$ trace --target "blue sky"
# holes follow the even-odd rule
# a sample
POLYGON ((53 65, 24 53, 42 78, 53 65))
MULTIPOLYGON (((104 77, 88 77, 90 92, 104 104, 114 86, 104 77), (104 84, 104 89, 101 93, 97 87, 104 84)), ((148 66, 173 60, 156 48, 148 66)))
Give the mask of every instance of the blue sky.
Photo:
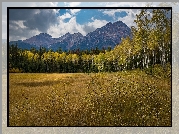
MULTIPOLYGON (((43 32, 50 34, 52 37, 57 38, 63 35, 68 32, 72 34, 78 32, 84 35, 95 30, 97 28, 99 28, 105 25, 109 22, 115 22, 119 20, 124 22, 130 27, 135 25, 133 22, 136 14, 138 14, 141 10, 131 9, 123 10, 117 9, 119 10, 113 9, 103 10, 93 9, 89 10, 81 9, 61 9, 59 10, 26 10, 22 11, 14 10, 11 14, 9 20, 10 24, 9 25, 10 40, 23 40, 39 34, 43 32)), ((2 2, 2 38, 6 40, 7 34, 7 21, 6 23, 7 18, 7 14, 6 7, 11 6, 16 7, 143 7, 148 3, 144 2, 2 2)), ((152 3, 152 6, 156 6, 160 3, 154 2, 156 3, 152 3)))
MULTIPOLYGON (((103 20, 109 21, 110 22, 114 22, 118 20, 116 19, 120 17, 122 18, 126 16, 127 16, 127 15, 126 11, 115 12, 113 16, 109 15, 104 13, 105 10, 103 9, 83 9, 76 13, 77 14, 73 14, 72 15, 71 10, 67 9, 60 9, 59 14, 59 16, 65 16, 63 15, 69 14, 69 17, 65 19, 64 20, 65 23, 69 22, 69 21, 72 16, 76 16, 76 22, 79 24, 84 25, 82 24, 87 24, 89 22, 93 22, 94 19, 103 20)), ((108 11, 110 11, 109 9, 108 11)))

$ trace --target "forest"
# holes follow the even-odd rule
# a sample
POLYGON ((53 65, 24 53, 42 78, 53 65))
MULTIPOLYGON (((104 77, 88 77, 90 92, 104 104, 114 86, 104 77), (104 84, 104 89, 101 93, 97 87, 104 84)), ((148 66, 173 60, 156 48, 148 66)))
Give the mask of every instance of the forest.
POLYGON ((32 47, 31 50, 23 50, 18 48, 17 44, 9 45, 9 72, 39 73, 43 73, 47 72, 52 73, 75 73, 82 72, 86 73, 95 72, 113 72, 125 70, 129 70, 139 68, 139 69, 150 68, 156 64, 161 64, 165 68, 167 62, 171 63, 171 10, 163 9, 155 9, 152 11, 152 15, 146 10, 148 9, 143 9, 139 15, 136 15, 136 20, 134 20, 136 27, 131 27, 132 31, 132 39, 129 37, 122 39, 122 42, 113 49, 109 47, 106 51, 105 49, 99 50, 97 47, 94 49, 82 51, 80 49, 76 50, 71 50, 64 52, 60 49, 56 51, 48 50, 42 47, 38 50, 32 47))

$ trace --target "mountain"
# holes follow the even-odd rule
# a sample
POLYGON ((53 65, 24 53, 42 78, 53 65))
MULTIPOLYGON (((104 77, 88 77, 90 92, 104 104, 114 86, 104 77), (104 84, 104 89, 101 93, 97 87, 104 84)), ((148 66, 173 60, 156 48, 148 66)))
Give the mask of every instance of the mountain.
POLYGON ((79 49, 83 50, 95 48, 97 47, 99 49, 110 47, 113 48, 118 44, 121 42, 121 38, 126 38, 124 37, 130 36, 131 38, 131 30, 126 24, 121 21, 119 21, 112 23, 110 22, 106 24, 106 25, 100 28, 98 28, 94 31, 89 33, 85 36, 78 32, 73 34, 67 33, 64 35, 58 38, 52 38, 52 36, 46 33, 41 33, 28 39, 21 41, 22 40, 17 41, 13 41, 9 42, 10 46, 11 44, 15 44, 17 43, 20 48, 24 49, 28 49, 31 47, 38 48, 36 49, 40 48, 40 46, 44 47, 48 49, 57 50, 60 48, 64 51, 64 50, 68 50, 79 49))
POLYGON ((30 50, 33 46, 34 48, 38 49, 41 47, 38 47, 32 44, 26 43, 24 41, 20 40, 16 41, 11 41, 10 40, 9 45, 16 45, 17 44, 19 48, 26 49, 30 50))
POLYGON ((121 21, 119 21, 112 24, 111 22, 107 23, 106 25, 100 28, 98 28, 94 31, 89 33, 84 37, 82 41, 81 40, 77 46, 79 48, 89 49, 98 47, 100 49, 109 47, 113 48, 118 44, 121 42, 121 38, 123 37, 124 38, 128 36, 131 36, 131 29, 125 24, 121 21))
POLYGON ((41 34, 32 37, 23 41, 25 43, 33 45, 37 47, 41 47, 40 46, 49 48, 50 44, 54 43, 55 41, 52 37, 52 36, 46 33, 39 33, 41 34))
POLYGON ((51 46, 49 48, 53 50, 56 50, 60 48, 63 50, 72 50, 73 48, 77 48, 74 46, 77 46, 81 40, 83 40, 84 37, 81 33, 77 32, 79 33, 75 33, 73 34, 67 33, 64 35, 58 38, 58 42, 51 44, 51 46))

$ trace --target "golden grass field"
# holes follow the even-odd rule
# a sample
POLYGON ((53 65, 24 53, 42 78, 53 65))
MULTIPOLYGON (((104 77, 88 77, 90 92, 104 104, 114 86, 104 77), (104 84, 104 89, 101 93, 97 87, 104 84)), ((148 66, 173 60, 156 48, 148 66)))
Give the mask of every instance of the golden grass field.
POLYGON ((149 75, 140 70, 133 70, 131 71, 127 71, 112 73, 92 73, 88 74, 78 73, 66 73, 62 74, 54 73, 9 73, 9 126, 171 126, 171 79, 167 78, 149 75))

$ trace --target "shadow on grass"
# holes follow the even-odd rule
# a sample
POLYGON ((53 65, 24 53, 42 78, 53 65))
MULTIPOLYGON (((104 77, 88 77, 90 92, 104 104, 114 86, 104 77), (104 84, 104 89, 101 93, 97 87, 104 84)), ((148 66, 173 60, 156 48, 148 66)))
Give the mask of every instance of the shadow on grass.
POLYGON ((26 82, 16 83, 16 85, 21 86, 30 87, 34 87, 45 86, 49 86, 53 85, 62 84, 65 82, 61 81, 44 81, 42 82, 26 82))

